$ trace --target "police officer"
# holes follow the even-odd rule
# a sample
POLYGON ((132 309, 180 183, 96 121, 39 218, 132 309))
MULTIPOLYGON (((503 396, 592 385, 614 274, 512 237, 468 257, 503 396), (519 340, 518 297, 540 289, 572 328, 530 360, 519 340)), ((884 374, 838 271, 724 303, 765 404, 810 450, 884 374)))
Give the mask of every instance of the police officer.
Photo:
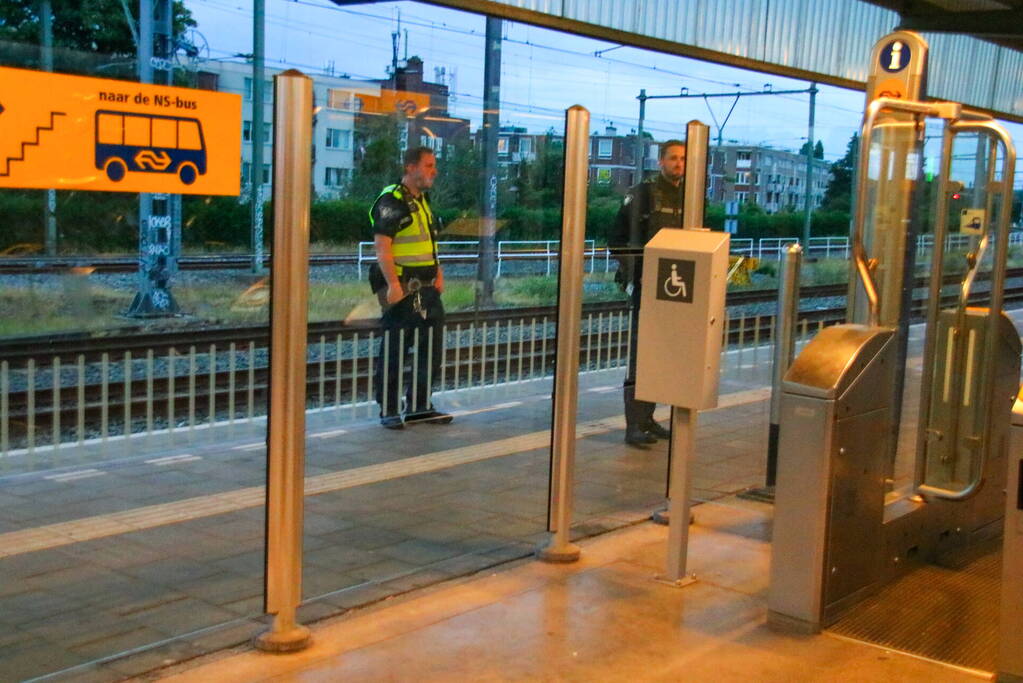
POLYGON ((435 410, 431 400, 432 380, 438 377, 443 353, 443 331, 444 311, 441 298, 444 286, 443 272, 437 257, 436 241, 440 225, 430 205, 427 191, 432 187, 437 174, 435 154, 429 147, 408 149, 403 158, 404 174, 399 183, 384 187, 370 211, 377 261, 370 271, 370 283, 380 302, 382 310, 381 325, 383 332, 374 378, 382 426, 391 429, 402 429, 405 423, 422 421, 434 424, 446 424, 452 422, 452 415, 435 410), (401 366, 412 371, 410 381, 405 381, 401 366), (401 409, 402 386, 405 399, 404 420, 401 409))
POLYGON ((669 140, 659 146, 659 174, 630 188, 617 215, 610 246, 618 248, 616 281, 629 294, 632 310, 628 371, 623 386, 626 423, 625 443, 641 448, 670 436, 670 432, 653 419, 656 404, 635 399, 636 354, 641 287, 643 246, 662 228, 681 228, 683 196, 682 185, 686 148, 681 140, 669 140))

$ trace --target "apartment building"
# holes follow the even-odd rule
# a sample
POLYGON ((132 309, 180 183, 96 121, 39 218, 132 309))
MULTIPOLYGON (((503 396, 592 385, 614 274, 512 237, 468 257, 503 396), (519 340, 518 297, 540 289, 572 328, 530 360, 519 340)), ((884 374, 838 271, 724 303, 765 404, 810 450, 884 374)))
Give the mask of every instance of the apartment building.
MULTIPOLYGON (((309 74, 313 80, 314 102, 316 109, 313 132, 314 146, 313 188, 317 197, 330 198, 343 192, 354 170, 354 154, 355 119, 359 111, 361 97, 380 97, 380 84, 327 74, 309 74)), ((263 197, 269 197, 272 169, 273 76, 283 70, 267 68, 263 94, 263 110, 264 122, 261 142, 255 140, 252 122, 253 102, 253 85, 251 65, 246 63, 207 62, 199 72, 199 87, 242 95, 242 187, 245 194, 251 191, 252 153, 255 144, 263 144, 263 158, 261 178, 263 197)))
MULTIPOLYGON (((805 156, 793 152, 746 145, 731 145, 710 148, 711 159, 708 183, 708 197, 713 202, 725 202, 754 203, 771 213, 790 207, 800 209, 804 207, 807 179, 807 165, 805 156)), ((830 164, 822 159, 813 159, 809 182, 812 207, 820 206, 830 178, 830 164)))

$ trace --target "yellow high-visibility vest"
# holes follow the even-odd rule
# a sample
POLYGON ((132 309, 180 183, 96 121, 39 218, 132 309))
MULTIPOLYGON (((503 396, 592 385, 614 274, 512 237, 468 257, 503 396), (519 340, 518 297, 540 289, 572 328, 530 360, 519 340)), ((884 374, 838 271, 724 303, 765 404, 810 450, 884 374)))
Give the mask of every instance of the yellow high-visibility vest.
MULTIPOLYGON (((433 241, 430 231, 430 227, 433 221, 433 215, 425 198, 416 199, 411 197, 406 197, 400 184, 386 186, 377 197, 377 201, 388 193, 408 206, 413 221, 407 226, 399 230, 392 239, 392 251, 397 273, 401 274, 403 267, 431 266, 436 264, 433 241)), ((371 225, 375 224, 371 208, 370 215, 371 225)))

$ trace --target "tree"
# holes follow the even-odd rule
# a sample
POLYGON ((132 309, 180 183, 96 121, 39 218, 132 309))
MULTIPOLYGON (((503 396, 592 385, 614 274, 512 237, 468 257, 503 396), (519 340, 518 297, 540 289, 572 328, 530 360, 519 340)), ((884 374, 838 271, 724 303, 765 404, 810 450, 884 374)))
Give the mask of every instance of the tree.
MULTIPOLYGON (((824 159, 824 149, 821 141, 818 139, 813 149, 813 158, 818 159, 824 159)), ((808 147, 810 143, 808 142, 804 142, 800 149, 799 154, 804 157, 807 155, 808 147)))
POLYGON ((432 192, 435 206, 447 210, 456 210, 460 212, 475 211, 478 207, 478 183, 474 182, 478 175, 481 164, 478 151, 473 146, 468 137, 456 139, 445 145, 442 158, 438 159, 438 176, 432 192))
POLYGON ((402 175, 398 134, 400 125, 406 125, 404 120, 399 121, 397 114, 386 115, 361 115, 357 121, 355 134, 356 144, 355 167, 349 193, 352 198, 374 200, 385 186, 398 181, 402 175))
POLYGON ((840 159, 831 165, 831 179, 826 189, 821 208, 823 210, 848 212, 851 208, 852 180, 858 154, 859 142, 859 136, 855 133, 849 141, 845 155, 840 159))
POLYGON ((518 188, 518 201, 520 205, 535 208, 543 208, 549 206, 560 206, 563 181, 564 143, 553 131, 548 131, 546 138, 538 143, 535 160, 523 164, 519 171, 518 188))
MULTIPOLYGON (((73 53, 98 53, 108 59, 112 57, 134 58, 137 50, 121 0, 51 0, 53 41, 58 71, 89 71, 89 61, 82 62, 74 57, 73 53)), ((0 5, 0 40, 18 44, 36 46, 40 43, 41 20, 38 0, 4 0, 0 5)), ((181 0, 173 0, 173 31, 180 35, 188 28, 196 25, 190 12, 181 0)), ((139 2, 134 1, 126 3, 133 23, 137 28, 139 2)), ((38 61, 38 49, 26 51, 26 57, 30 55, 38 61)), ((23 64, 18 60, 21 66, 36 66, 39 62, 23 64)))

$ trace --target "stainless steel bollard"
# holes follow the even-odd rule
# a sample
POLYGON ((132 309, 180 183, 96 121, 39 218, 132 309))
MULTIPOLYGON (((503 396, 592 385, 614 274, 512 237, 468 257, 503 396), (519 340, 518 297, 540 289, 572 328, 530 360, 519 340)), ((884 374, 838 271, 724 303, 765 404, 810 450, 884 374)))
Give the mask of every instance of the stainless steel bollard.
POLYGON ((552 433, 552 467, 549 527, 553 534, 548 544, 537 550, 537 557, 543 561, 564 563, 576 561, 580 555, 580 549, 569 541, 572 518, 578 389, 579 353, 581 330, 583 263, 585 240, 586 206, 588 168, 587 151, 589 136, 589 112, 577 104, 566 111, 566 141, 562 239, 559 263, 559 303, 557 333, 557 356, 552 433))
POLYGON ((772 492, 776 482, 782 380, 794 357, 795 341, 795 328, 798 317, 801 266, 803 250, 799 244, 791 244, 785 252, 782 267, 782 277, 779 286, 775 329, 770 416, 766 485, 772 492))
POLYGON ((298 71, 289 70, 275 77, 274 201, 274 240, 272 266, 271 339, 271 374, 268 436, 266 612, 275 616, 270 630, 256 637, 253 644, 260 650, 277 653, 292 652, 306 648, 312 642, 309 629, 296 622, 296 610, 301 601, 305 426, 308 263, 312 133, 312 80, 298 71))

